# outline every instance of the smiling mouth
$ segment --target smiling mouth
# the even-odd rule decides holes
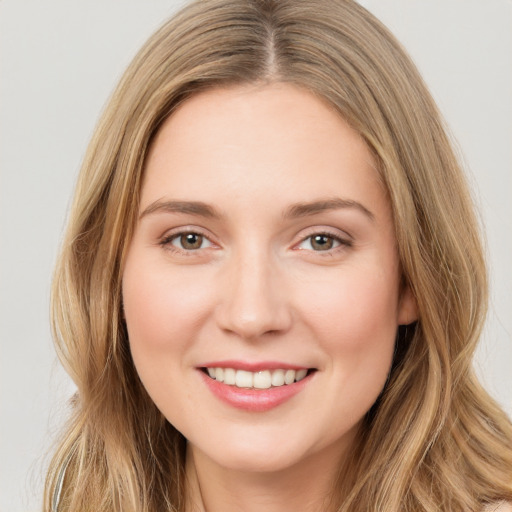
[[[265,370],[254,372],[232,368],[212,367],[202,368],[202,371],[208,375],[212,379],[230,386],[234,386],[240,388],[261,390],[289,385],[301,381],[316,369],[301,369],[297,370],[291,369],[281,369]]]

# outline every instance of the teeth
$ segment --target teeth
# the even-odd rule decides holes
[[[272,372],[271,382],[273,386],[280,386],[284,385],[285,381],[285,374],[284,370],[279,369]]]
[[[234,369],[230,368],[226,368],[224,371],[224,383],[230,385],[235,385],[236,381],[236,372]]]
[[[267,389],[271,387],[271,375],[270,371],[266,370],[267,371],[261,371],[254,374],[253,379],[253,384],[255,388],[260,389]]]
[[[243,370],[236,370],[232,368],[226,368],[216,367],[207,369],[208,374],[211,378],[229,385],[233,385],[240,388],[244,388],[267,389],[271,387],[278,387],[300,381],[306,377],[308,370],[304,369],[299,370],[287,369],[265,370],[257,372],[251,372]]]
[[[286,370],[284,378],[285,380],[285,384],[287,384],[288,385],[293,383],[295,379],[295,370],[288,369],[290,370]]]
[[[245,371],[241,370],[237,370],[236,373],[236,377],[235,384],[237,387],[244,388],[248,388],[253,387],[253,376],[252,372]]]
[[[225,381],[224,380],[224,369],[222,368],[215,368],[215,379],[221,382]]]
[[[297,382],[301,380],[306,377],[307,373],[307,369],[302,369],[297,371],[296,370],[296,374],[295,379]]]

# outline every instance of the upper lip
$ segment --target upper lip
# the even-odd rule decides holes
[[[296,370],[307,369],[311,369],[311,367],[297,364],[286,363],[279,361],[252,361],[230,360],[221,360],[217,361],[212,361],[199,365],[199,368],[232,368],[236,370],[243,370],[253,372],[281,369],[285,370],[290,369]]]

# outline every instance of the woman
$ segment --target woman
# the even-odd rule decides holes
[[[512,430],[509,420],[476,381],[470,364],[485,313],[487,283],[478,232],[465,182],[443,129],[439,113],[412,63],[385,27],[354,2],[206,0],[186,7],[147,42],[124,76],[94,136],[81,173],[67,235],[55,279],[53,302],[55,336],[60,356],[78,388],[72,419],[47,476],[46,510],[194,510],[457,511],[506,510],[512,497]]]

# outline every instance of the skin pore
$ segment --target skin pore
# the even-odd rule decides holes
[[[391,365],[397,326],[416,320],[416,303],[408,289],[400,289],[400,273],[390,205],[366,143],[330,107],[308,92],[288,84],[242,86],[208,91],[188,99],[163,125],[154,140],[146,164],[138,223],[129,247],[123,277],[123,300],[132,356],[142,382],[158,408],[187,439],[187,476],[189,484],[190,511],[324,511],[336,474],[364,416],[381,392]],[[261,377],[265,389],[222,383],[223,374],[245,372]],[[268,387],[268,379],[292,369],[307,375],[297,383]]]

